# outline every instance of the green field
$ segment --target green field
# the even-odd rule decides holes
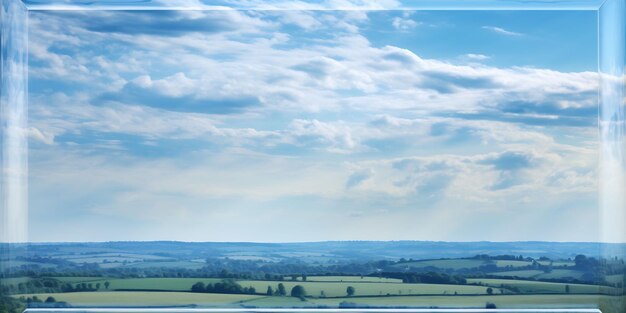
[[[520,270],[518,271],[511,271],[495,272],[489,273],[489,275],[498,276],[507,276],[525,278],[532,278],[541,274],[544,274],[544,271],[538,270]]]
[[[519,260],[496,260],[495,263],[497,267],[523,267],[527,266],[532,265],[532,262]]]
[[[403,268],[415,268],[436,267],[442,269],[451,269],[455,270],[476,268],[482,266],[490,264],[494,264],[498,267],[506,268],[505,267],[519,268],[532,265],[532,261],[518,260],[490,260],[468,259],[442,259],[438,260],[427,260],[411,262],[399,263],[394,267]],[[555,264],[568,264],[570,263],[559,262],[555,262]]]
[[[364,277],[362,281],[360,276],[325,276],[326,281],[314,281],[322,276],[308,278],[306,282],[298,281],[274,281],[240,280],[236,281],[243,287],[254,287],[258,293],[265,293],[269,285],[276,291],[279,283],[283,284],[288,292],[296,285],[303,285],[310,296],[319,296],[323,290],[326,297],[338,297],[345,296],[347,287],[352,285],[356,290],[355,295],[368,296],[422,294],[465,294],[486,294],[486,287],[475,286],[433,284],[405,284],[393,279],[380,279],[376,277]],[[195,282],[214,283],[223,280],[216,278],[140,278],[124,279],[104,278],[70,277],[68,278],[56,278],[64,282],[79,283],[91,283],[94,288],[96,283],[100,283],[100,290],[105,291],[104,282],[109,281],[110,285],[108,290],[112,291],[121,289],[125,290],[132,289],[146,291],[150,290],[159,291],[188,291]],[[344,278],[346,281],[336,281]]]
[[[402,268],[415,268],[436,267],[442,269],[448,269],[446,268],[457,270],[465,268],[476,268],[480,266],[485,264],[485,260],[467,259],[443,259],[439,260],[429,260],[401,263],[395,265],[395,267]]]
[[[174,260],[170,258],[146,254],[120,253],[91,253],[89,254],[79,254],[61,255],[54,257],[57,258],[62,259],[70,261],[77,263],[101,263],[106,260],[112,262],[116,261],[121,262],[127,261],[132,262],[155,260],[163,260],[161,261]]]
[[[551,264],[554,267],[564,267],[575,266],[575,262],[573,261],[538,261],[539,264],[546,266]]]
[[[570,293],[580,293],[587,294],[594,293],[592,294],[599,293],[599,286],[594,285],[574,284],[557,283],[536,281],[531,281],[503,279],[487,279],[482,278],[478,279],[467,279],[467,283],[481,283],[486,286],[499,287],[503,285],[506,290],[508,286],[512,286],[518,288],[521,293],[565,293],[565,286],[569,284]]]
[[[43,300],[50,296],[54,297],[58,301],[65,301],[76,306],[135,306],[139,305],[154,306],[182,306],[194,304],[205,306],[228,306],[234,303],[258,298],[263,296],[247,295],[217,294],[194,293],[188,292],[87,292],[65,293],[35,294],[23,295],[29,297],[36,296]],[[13,296],[18,298],[22,295]]]
[[[313,282],[363,282],[386,283],[402,283],[402,279],[386,278],[381,277],[359,276],[308,276],[306,281]],[[302,277],[298,277],[297,280],[302,282]],[[289,279],[289,276],[284,279]]]
[[[563,269],[553,269],[551,272],[547,273],[543,273],[537,276],[536,278],[541,279],[559,279],[566,278],[581,279],[584,273],[580,271],[575,270]]]
[[[64,282],[79,283],[90,283],[95,287],[95,283],[100,283],[100,290],[105,290],[104,283],[107,280],[110,284],[108,290],[128,289],[145,290],[190,291],[192,285],[199,281],[206,282],[218,282],[222,279],[200,278],[132,278],[126,279],[104,278],[74,277],[58,277],[56,278]]]
[[[242,295],[209,294],[178,292],[81,292],[83,293],[31,294],[22,296],[36,296],[43,300],[52,295],[58,301],[65,301],[75,306],[96,306],[100,305],[115,306],[134,306],[138,305],[151,306],[185,306],[196,305],[202,307],[313,307],[321,306],[336,307],[343,302],[349,302],[361,305],[377,306],[410,307],[466,307],[484,308],[486,301],[496,304],[498,308],[527,308],[532,307],[551,308],[578,308],[582,307],[593,308],[597,306],[599,296],[581,295],[520,295],[468,296],[407,296],[334,298],[301,300],[297,298],[289,297]]]
[[[324,299],[316,300],[317,304],[337,305],[342,301],[347,301],[359,304],[374,306],[400,306],[423,307],[449,307],[464,308],[471,307],[484,308],[487,301],[495,304],[499,308],[530,308],[534,307],[547,308],[571,308],[580,307],[593,308],[597,307],[598,300],[598,296],[590,295],[500,295],[486,296],[419,296],[385,297],[371,297],[344,299],[340,301],[336,299]]]
[[[32,279],[28,277],[15,277],[13,278],[4,278],[0,279],[0,283],[3,285],[12,285],[16,286],[20,283],[24,283]]]
[[[547,273],[541,270],[525,270],[511,271],[495,272],[489,273],[489,275],[498,276],[504,276],[525,278],[542,279],[561,279],[568,278],[577,279],[581,279],[583,273],[579,271],[575,270],[565,269],[553,269],[552,271]]]
[[[322,291],[328,297],[339,297],[346,296],[346,290],[348,286],[355,287],[355,296],[375,296],[386,295],[433,294],[437,295],[458,293],[459,294],[468,294],[477,295],[486,294],[486,287],[478,286],[456,285],[432,284],[416,284],[394,283],[351,282],[304,282],[282,281],[288,292],[296,285],[302,285],[307,292],[307,294],[315,297],[320,296]],[[275,291],[279,282],[273,281],[237,281],[244,287],[254,287],[259,292],[264,292],[270,285]],[[500,293],[497,289],[493,291]]]
[[[155,261],[153,262],[147,262],[129,263],[125,265],[121,265],[125,268],[178,268],[195,269],[199,269],[207,265],[203,262],[183,261]]]

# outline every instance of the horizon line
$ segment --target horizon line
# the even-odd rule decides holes
[[[457,241],[435,240],[413,240],[409,239],[393,240],[329,240],[307,241],[287,241],[283,242],[277,241],[197,241],[171,240],[160,240],[114,240],[92,241],[35,241],[13,242],[8,242],[0,241],[0,244],[75,244],[79,243],[86,244],[117,243],[155,243],[159,242],[166,243],[188,243],[193,244],[212,243],[235,244],[305,244],[328,243],[365,243],[369,242],[384,243],[399,243],[404,242],[427,243],[491,243],[495,244],[530,243],[546,243],[569,244],[597,244],[602,245],[606,244],[615,245],[626,244],[626,242],[613,242],[591,241],[561,241],[539,240],[525,240],[503,241],[476,240],[472,241]]]

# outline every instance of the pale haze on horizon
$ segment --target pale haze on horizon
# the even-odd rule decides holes
[[[30,12],[29,19],[29,232],[30,241],[111,241],[144,240],[280,242],[347,240],[500,241],[594,241],[598,239],[597,169],[597,96],[596,13],[580,11],[458,12],[369,11],[86,11]]]

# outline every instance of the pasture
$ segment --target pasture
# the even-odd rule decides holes
[[[490,279],[481,278],[477,279],[467,279],[467,283],[480,283],[486,286],[501,287],[508,289],[509,286],[517,288],[522,293],[566,293],[566,286],[569,285],[569,292],[573,294],[594,294],[599,293],[599,286],[594,285],[574,284],[557,283],[536,281],[535,281],[504,279]]]
[[[217,294],[182,292],[120,292],[112,291],[110,292],[84,292],[17,295],[13,297],[19,298],[21,296],[31,297],[35,296],[43,300],[50,296],[54,297],[58,301],[64,301],[76,306],[136,306],[140,305],[149,306],[184,306],[196,304],[196,305],[218,307],[225,306],[242,301],[250,300],[258,298],[263,296],[249,295]]]
[[[532,279],[565,279],[563,278],[581,279],[584,273],[580,271],[568,269],[554,269],[549,272],[545,272],[541,270],[523,270],[511,271],[495,272],[489,273],[489,275],[505,277],[534,278]]]
[[[306,281],[313,282],[357,282],[380,283],[402,283],[402,279],[386,278],[382,277],[362,276],[308,276]],[[302,281],[302,277],[297,277],[297,281]],[[288,279],[289,277],[284,278]]]
[[[64,282],[77,283],[90,283],[95,286],[96,282],[101,284],[99,290],[105,291],[104,282],[107,281],[110,283],[108,290],[112,291],[120,289],[127,290],[135,290],[174,291],[190,291],[191,286],[196,282],[201,281],[206,283],[211,282],[218,282],[222,279],[202,278],[131,278],[121,279],[109,278],[67,277],[58,277],[56,278]]]
[[[346,290],[348,286],[355,287],[355,296],[373,296],[423,294],[434,294],[438,295],[447,294],[468,294],[475,295],[486,294],[487,287],[479,286],[457,285],[433,284],[416,284],[394,283],[354,282],[317,282],[309,281],[303,282],[285,281],[281,282],[273,281],[250,281],[237,281],[244,287],[254,287],[259,292],[264,292],[270,285],[275,291],[279,283],[283,284],[288,292],[296,285],[300,285],[304,287],[308,295],[316,297],[320,296],[323,290],[325,297],[339,297],[346,296]],[[494,288],[494,292],[500,293],[499,291]]]
[[[442,269],[452,269],[457,270],[466,268],[468,269],[472,268],[476,268],[486,263],[484,260],[470,259],[440,259],[438,260],[425,260],[412,262],[400,263],[395,265],[394,267],[401,268],[417,268],[436,267]]]
[[[389,307],[427,307],[456,308],[484,308],[486,302],[494,303],[499,308],[530,308],[534,307],[549,308],[594,308],[597,304],[600,296],[588,295],[519,295],[445,296],[407,296],[351,297],[311,299],[304,301],[297,298],[290,297],[243,295],[209,294],[179,292],[84,292],[76,293],[36,294],[22,295],[30,297],[35,296],[41,299],[45,299],[50,295],[58,301],[65,301],[79,307],[100,306],[105,305],[110,307],[119,306],[145,306],[149,307],[166,306],[231,307],[337,307],[346,302],[364,306]]]

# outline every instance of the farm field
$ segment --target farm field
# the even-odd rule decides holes
[[[34,294],[22,295],[14,295],[15,299],[21,296],[29,297],[36,296],[41,299],[45,299],[50,296],[55,298],[58,301],[65,301],[75,306],[96,306],[101,305],[114,306],[135,305],[140,304],[148,306],[185,306],[194,304],[214,307],[225,306],[242,301],[256,299],[264,296],[248,295],[218,294],[214,294],[183,292],[120,292],[112,291],[110,292],[87,292],[65,293]]]
[[[540,308],[594,307],[608,294],[618,294],[619,290],[608,286],[623,282],[623,275],[608,276],[602,286],[592,285],[598,266],[597,260],[580,255],[539,260],[534,256],[504,254],[500,257],[480,254],[483,248],[475,248],[479,254],[467,254],[460,258],[432,256],[427,259],[406,261],[406,258],[368,260],[352,259],[355,252],[336,248],[339,243],[323,243],[324,252],[308,251],[309,247],[282,247],[280,251],[258,252],[267,249],[266,244],[251,244],[248,251],[226,244],[217,244],[206,250],[192,244],[159,242],[150,244],[112,243],[105,245],[99,252],[72,246],[62,251],[54,247],[35,246],[40,250],[37,256],[16,258],[12,262],[22,266],[11,275],[31,276],[2,279],[0,288],[24,307],[93,307],[97,306],[126,307],[213,307],[217,308],[292,307],[326,308],[373,307],[416,307],[485,308],[487,302],[493,303],[499,308],[527,308],[530,303]],[[381,251],[377,253],[407,253],[401,242],[396,249],[405,252]],[[613,262],[610,273],[620,273],[620,264]],[[108,245],[119,246],[117,251],[108,251]],[[38,303],[52,297],[48,303]],[[164,247],[172,247],[166,254]],[[267,295],[269,286],[272,293]]]
[[[498,267],[504,268],[508,267],[513,268],[520,268],[532,265],[532,261],[520,260],[491,260],[469,259],[442,259],[438,260],[424,260],[412,262],[406,262],[397,264],[396,267],[409,268],[420,268],[433,267],[451,269],[457,270],[475,268],[490,264],[494,264]],[[553,262],[552,266],[574,266],[573,262],[560,261],[562,262]],[[550,261],[544,261],[545,265],[549,265]]]
[[[64,277],[58,277],[56,278],[64,282],[79,283],[101,283],[100,290],[105,290],[103,283],[107,280],[110,284],[108,290],[114,291],[119,289],[130,290],[128,289],[143,290],[152,290],[181,291],[189,291],[192,285],[198,281],[209,282],[218,282],[222,279],[214,279],[208,278],[204,279],[200,278],[128,278],[124,279],[106,278],[89,278],[85,277],[80,279],[73,277],[68,278]]]
[[[393,307],[467,307],[484,308],[486,302],[494,303],[499,308],[526,308],[534,306],[545,308],[554,307],[567,307],[571,308],[594,307],[598,302],[599,296],[589,295],[515,295],[451,296],[402,296],[380,297],[350,297],[301,300],[293,297],[214,294],[206,294],[179,292],[85,292],[81,293],[61,293],[17,295],[13,297],[27,296],[29,297],[36,296],[41,299],[51,296],[60,301],[65,301],[77,306],[95,306],[104,304],[111,306],[135,305],[139,303],[149,306],[189,306],[212,307],[317,307],[321,306],[338,307],[342,303],[354,303],[362,306]]]
[[[507,277],[533,278],[536,279],[558,279],[567,278],[580,279],[584,273],[576,270],[564,269],[553,269],[552,271],[547,273],[541,270],[527,270],[511,271],[495,272],[489,273],[489,275]]]
[[[401,263],[397,264],[396,267],[401,268],[423,268],[428,267],[447,268],[456,270],[466,268],[476,268],[486,263],[484,260],[468,259],[442,259],[440,260],[427,260],[411,262]]]
[[[379,306],[397,306],[430,307],[434,306],[441,307],[471,307],[484,308],[487,301],[493,303],[499,308],[519,308],[540,307],[544,308],[549,307],[559,308],[568,307],[572,308],[577,307],[596,307],[598,302],[598,296],[592,295],[495,295],[491,296],[487,295],[481,296],[412,296],[390,297],[369,297],[345,299],[339,301],[338,299],[321,299],[317,301],[318,304],[337,305],[342,301],[348,301],[362,305]]]
[[[386,283],[402,283],[402,279],[386,278],[382,277],[360,276],[308,276],[307,279],[308,282],[353,282]],[[302,281],[302,277],[298,277],[296,281]]]
[[[402,283],[397,279],[383,279],[376,277],[345,276],[311,276],[305,281],[275,281],[253,280],[235,280],[243,287],[254,287],[257,293],[263,294],[270,285],[273,290],[277,290],[279,282],[283,284],[288,292],[296,285],[300,285],[304,287],[308,295],[315,297],[321,296],[323,291],[325,297],[341,297],[346,296],[346,290],[349,285],[355,288],[355,296],[420,295],[448,295],[456,293],[466,295],[483,295],[487,293],[487,287],[492,287],[494,295],[501,293],[500,289],[504,289],[504,293],[567,293],[566,288],[568,284],[570,293],[583,294],[593,294],[599,292],[599,287],[594,285],[560,283],[524,280],[479,278],[466,280],[469,285]],[[127,278],[123,279],[102,277],[50,277],[64,283],[69,283],[75,285],[84,283],[89,285],[93,288],[99,287],[98,291],[134,290],[141,291],[172,291],[181,292],[190,291],[192,285],[198,282],[202,282],[206,284],[220,282],[221,278]],[[15,285],[25,282],[30,278],[10,278],[2,281],[6,285]],[[105,282],[109,282],[109,287],[105,288]]]
[[[523,267],[527,266],[532,265],[532,262],[519,260],[497,260],[495,261],[494,261],[497,267],[512,267],[514,268],[519,267]]]
[[[103,277],[51,277],[65,283],[86,283],[103,282],[107,279]]]
[[[521,270],[517,271],[511,271],[495,272],[489,273],[489,275],[498,276],[507,276],[514,277],[527,278],[531,278],[539,275],[544,273],[544,271],[538,270]]]
[[[337,297],[346,296],[346,290],[348,286],[354,287],[356,296],[406,295],[413,294],[455,294],[453,293],[478,295],[487,293],[487,287],[481,286],[456,285],[434,284],[417,284],[395,283],[379,283],[365,282],[361,283],[343,282],[301,282],[285,281],[281,282],[271,281],[237,281],[242,287],[254,287],[259,292],[265,291],[269,284],[275,291],[279,282],[283,284],[288,291],[295,286],[300,285],[304,287],[308,295],[319,297],[323,291],[326,297]],[[495,287],[494,292],[500,293]]]
[[[506,279],[489,279],[481,278],[479,279],[467,279],[467,283],[481,283],[486,286],[499,287],[503,285],[506,290],[508,286],[517,287],[521,293],[565,293],[565,286],[569,285],[570,293],[576,293],[591,294],[599,292],[599,286],[591,285],[558,283],[535,281],[530,281]]]

